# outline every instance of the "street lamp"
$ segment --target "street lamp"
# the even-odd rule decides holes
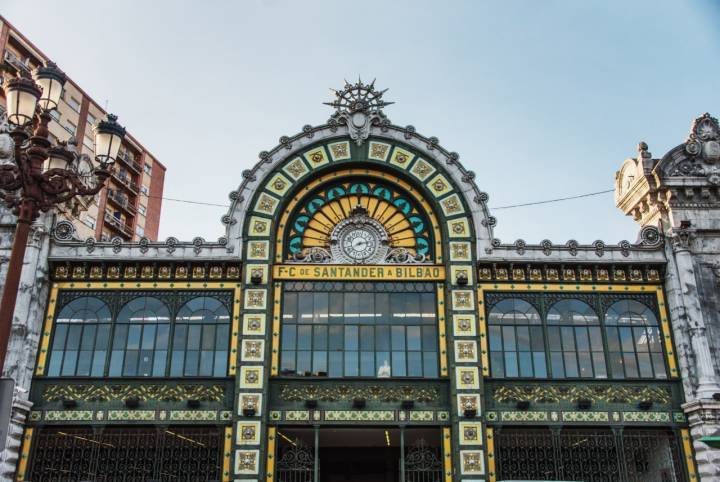
[[[57,107],[66,78],[54,63],[48,62],[47,66],[37,69],[34,80],[21,70],[15,78],[7,79],[3,87],[7,108],[7,117],[11,130],[10,135],[14,143],[14,155],[13,162],[0,165],[0,199],[18,217],[0,307],[0,376],[2,372],[7,351],[26,246],[32,222],[41,214],[78,197],[90,197],[102,190],[109,175],[126,130],[116,122],[117,117],[109,114],[96,128],[96,165],[92,173],[93,183],[79,168],[80,155],[64,143],[52,144],[49,137],[48,125],[51,119],[50,112]]]

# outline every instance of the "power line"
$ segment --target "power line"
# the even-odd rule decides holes
[[[600,191],[582,194],[580,195],[533,202],[502,206],[490,207],[491,210],[498,210],[507,209],[537,205],[552,203],[577,199],[606,194],[614,191],[614,189]],[[189,204],[228,208],[231,205],[205,202],[181,199],[160,196],[152,195],[145,195],[145,197],[152,198],[160,198],[167,201],[178,202]]]
[[[576,199],[588,197],[614,192],[614,188],[613,189],[607,190],[589,193],[573,196],[553,199],[541,201],[518,204],[495,207],[491,207],[492,210],[508,209],[512,208],[528,206],[544,204]]]

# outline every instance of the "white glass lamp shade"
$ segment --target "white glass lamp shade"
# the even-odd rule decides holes
[[[42,92],[40,88],[30,79],[22,77],[17,77],[7,81],[4,89],[6,98],[7,114],[8,121],[13,124],[19,126],[24,126],[31,122],[34,116],[37,104]]]
[[[101,164],[105,165],[114,163],[118,155],[119,149],[125,134],[125,129],[116,122],[117,118],[114,114],[108,114],[105,120],[102,120],[95,128],[95,148],[96,160]]]
[[[42,94],[39,100],[40,107],[45,110],[51,110],[57,108],[66,78],[65,74],[52,62],[47,62],[47,66],[38,68],[35,72],[35,79],[37,83],[42,89]]]
[[[74,156],[71,152],[61,147],[53,147],[48,150],[48,158],[45,162],[45,166],[46,170],[55,169],[60,169],[67,170],[71,168]]]

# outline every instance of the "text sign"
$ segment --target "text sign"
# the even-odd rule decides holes
[[[279,280],[341,280],[404,281],[418,280],[427,281],[440,281],[445,279],[445,271],[444,266],[429,265],[421,266],[361,265],[286,265],[274,265],[274,279]]]

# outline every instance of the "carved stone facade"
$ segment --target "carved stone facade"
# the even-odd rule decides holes
[[[636,220],[642,227],[655,226],[666,239],[665,252],[668,261],[665,286],[686,397],[685,411],[691,427],[701,481],[720,481],[718,467],[719,453],[698,440],[703,436],[720,435],[720,356],[720,225],[720,128],[717,119],[706,113],[694,120],[687,140],[658,159],[653,158],[644,142],[638,145],[638,158],[626,160],[616,175],[616,202],[619,208]]]

